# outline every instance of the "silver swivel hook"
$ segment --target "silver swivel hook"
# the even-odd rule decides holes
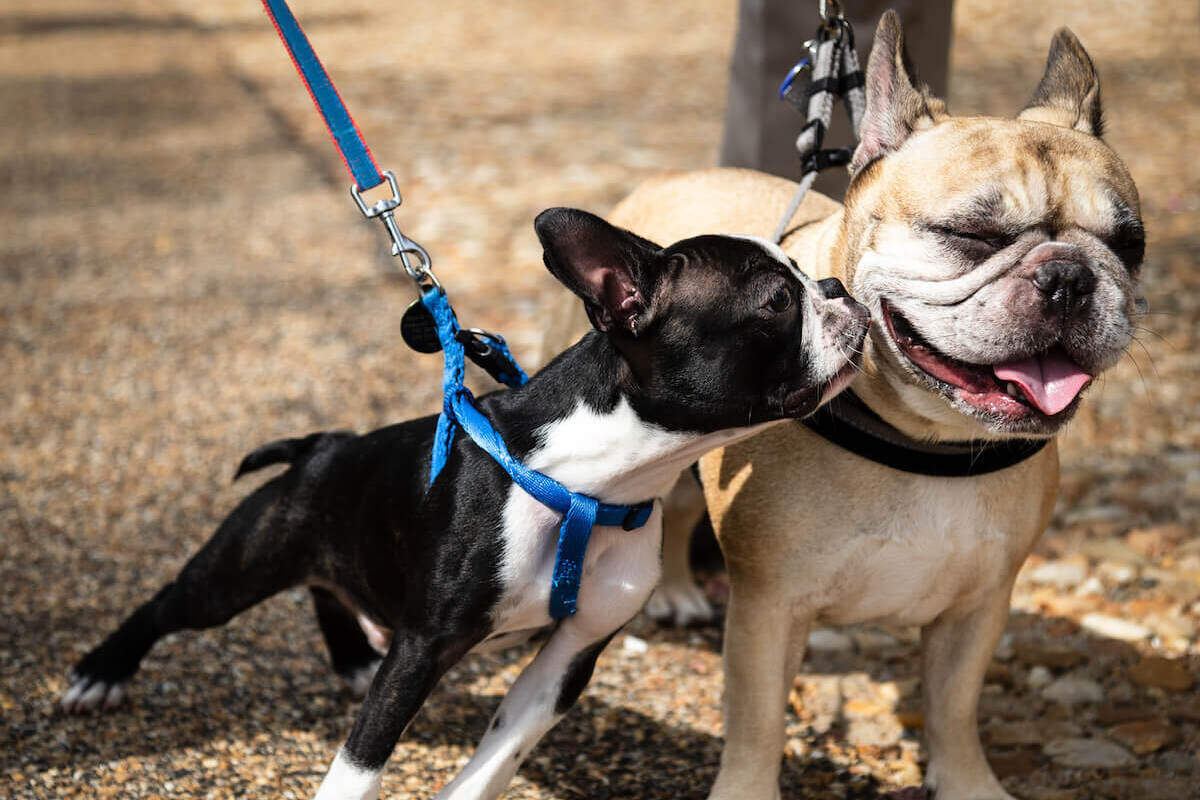
[[[394,217],[394,210],[402,204],[402,198],[395,175],[389,169],[380,173],[387,181],[392,194],[391,198],[383,198],[368,207],[357,184],[351,185],[351,195],[362,214],[368,219],[378,217],[382,222],[392,242],[391,254],[399,257],[406,272],[414,280],[421,291],[441,285],[432,272],[431,258],[428,253],[421,245],[405,236],[400,229]],[[418,263],[413,263],[414,257]]]
[[[839,24],[838,20],[844,19],[843,11],[838,0],[819,0],[818,7],[818,13],[827,30],[832,34]]]

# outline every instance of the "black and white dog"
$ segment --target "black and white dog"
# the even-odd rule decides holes
[[[171,631],[213,627],[285,588],[308,584],[336,672],[367,693],[356,723],[318,791],[319,799],[377,797],[385,763],[406,726],[444,672],[472,648],[512,644],[550,626],[549,595],[560,518],[514,485],[503,470],[465,435],[456,436],[444,471],[428,486],[435,417],[425,417],[361,435],[337,431],[269,444],[247,455],[237,474],[285,461],[292,466],[244,499],[178,575],[75,666],[62,705],[72,713],[114,707],[151,645]],[[608,503],[629,504],[664,495],[687,465],[710,449],[744,437],[770,422],[809,414],[850,382],[870,315],[833,281],[819,285],[805,278],[779,248],[751,237],[700,236],[663,249],[584,211],[551,208],[534,223],[549,271],[582,298],[596,329],[545,367],[523,388],[486,395],[478,403],[518,459],[567,486]],[[657,507],[641,530],[596,527],[586,554],[577,613],[556,624],[547,641],[504,698],[469,765],[440,793],[443,798],[493,798],[503,790],[536,743],[579,697],[606,642],[642,607],[658,578],[662,511]]]

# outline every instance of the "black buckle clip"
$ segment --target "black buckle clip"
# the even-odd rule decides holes
[[[464,347],[465,354],[476,364],[487,372],[494,379],[503,383],[507,383],[506,377],[517,373],[515,365],[502,347],[504,340],[502,336],[477,329],[459,329],[454,336]]]
[[[843,166],[850,162],[853,154],[852,148],[842,148],[819,150],[807,159],[804,165],[805,172],[818,172],[830,167]]]
[[[653,500],[649,500],[630,507],[621,524],[622,529],[626,531],[632,531],[639,527],[637,520],[641,513],[653,507]]]

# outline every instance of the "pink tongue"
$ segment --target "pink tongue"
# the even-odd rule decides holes
[[[1068,406],[1091,379],[1090,375],[1085,372],[1058,347],[1041,355],[1026,359],[995,365],[993,369],[995,376],[1001,380],[1011,381],[1019,385],[1027,397],[1046,415],[1057,414]]]

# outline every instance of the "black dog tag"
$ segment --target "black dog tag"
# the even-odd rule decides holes
[[[412,302],[403,314],[401,321],[401,334],[404,341],[410,348],[423,353],[434,353],[442,349],[437,333],[436,323],[431,313],[419,299]]]

